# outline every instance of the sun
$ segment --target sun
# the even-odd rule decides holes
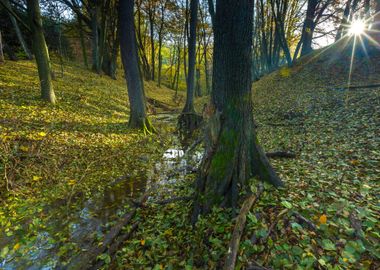
[[[364,33],[366,29],[366,25],[364,21],[359,19],[359,20],[352,21],[349,28],[349,34],[352,35],[358,36],[363,34]]]

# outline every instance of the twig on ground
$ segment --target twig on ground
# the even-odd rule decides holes
[[[317,231],[318,229],[316,225],[312,222],[304,217],[299,213],[295,211],[293,211],[292,214],[298,221],[299,222],[306,225],[308,228],[314,231]]]
[[[296,158],[296,154],[292,152],[278,151],[274,152],[270,152],[266,153],[266,156],[269,158]]]
[[[245,200],[242,206],[239,214],[236,220],[236,222],[228,250],[227,257],[224,264],[224,270],[233,270],[235,267],[237,254],[239,249],[240,244],[240,240],[245,227],[246,221],[246,217],[248,213],[252,206],[256,203],[263,192],[263,187],[264,186],[260,185],[256,194],[249,197]]]
[[[182,201],[189,201],[194,198],[192,197],[194,196],[184,196],[180,197],[175,197],[167,199],[161,201],[153,202],[156,204],[163,205],[168,204],[173,202]]]

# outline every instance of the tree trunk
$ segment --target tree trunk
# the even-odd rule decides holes
[[[126,79],[130,104],[130,111],[129,127],[142,129],[146,132],[150,133],[154,130],[147,116],[146,111],[145,98],[143,84],[138,64],[138,59],[137,44],[134,23],[134,0],[120,0],[119,5],[120,50]]]
[[[378,48],[378,44],[380,44],[380,0],[375,0],[375,13],[373,25],[371,33],[372,38],[378,43],[376,45],[375,43],[375,48],[379,49]]]
[[[91,20],[92,40],[92,70],[98,73],[99,74],[101,73],[100,52],[99,28],[98,16],[99,11],[98,10],[97,1],[95,1],[92,8],[91,9]]]
[[[162,65],[162,42],[163,44],[162,37],[162,33],[160,33],[159,36],[159,40],[158,59],[158,87],[161,87],[161,81]]]
[[[150,1],[150,5],[148,13],[149,13],[149,21],[150,33],[151,51],[151,80],[154,81],[155,79],[155,52],[154,33],[154,6],[153,8],[154,2],[153,4],[151,0],[148,1]]]
[[[301,56],[303,56],[311,52],[312,50],[312,42],[315,25],[314,24],[314,20],[316,7],[318,3],[318,0],[308,0],[308,3],[306,15],[302,32],[302,45]]]
[[[247,180],[256,175],[278,187],[284,185],[272,168],[264,152],[258,143],[254,127],[252,107],[251,70],[252,60],[253,0],[217,0],[214,31],[214,57],[212,101],[215,112],[209,120],[209,135],[211,144],[206,151],[198,175],[196,189],[196,197],[192,219],[195,223],[199,214],[210,212],[213,205],[236,206],[240,189],[248,189]]]
[[[88,63],[86,47],[83,31],[83,29],[82,20],[80,16],[78,16],[78,24],[80,39],[81,46],[83,59],[85,67],[88,68]]]
[[[41,15],[40,10],[39,4],[39,0],[27,0],[27,8],[30,25],[32,32],[32,37],[33,49],[37,64],[38,72],[40,81],[41,89],[41,95],[42,99],[54,104],[56,100],[52,84],[50,59],[48,50],[43,32]]]
[[[191,0],[190,5],[190,34],[188,44],[188,66],[187,87],[187,91],[186,102],[185,106],[183,110],[184,113],[190,113],[194,112],[194,88],[196,53],[196,42],[197,20],[198,6],[199,0]]]
[[[347,0],[343,14],[342,20],[338,30],[337,33],[335,41],[339,40],[344,34],[346,26],[350,12],[351,2],[351,0]]]
[[[31,53],[25,40],[19,27],[18,23],[16,19],[12,14],[10,11],[9,14],[10,18],[15,30],[16,34],[21,46],[23,49],[27,57],[27,59],[32,60],[33,58],[32,53]],[[7,5],[8,9],[11,10],[12,8],[9,2],[9,0],[5,0],[5,5]]]
[[[0,63],[4,63],[4,59],[3,46],[1,31],[0,32]]]

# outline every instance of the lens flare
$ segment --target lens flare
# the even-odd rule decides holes
[[[349,33],[350,35],[354,35],[358,36],[363,34],[364,33],[366,29],[366,25],[364,21],[360,20],[356,20],[351,23],[349,29]]]

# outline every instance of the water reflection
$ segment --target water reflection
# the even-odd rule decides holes
[[[84,199],[78,196],[74,209],[68,208],[67,204],[60,202],[51,205],[44,210],[50,217],[43,220],[44,226],[40,226],[37,232],[35,227],[30,227],[27,221],[23,222],[23,233],[18,237],[7,237],[4,232],[0,232],[0,252],[6,247],[10,249],[17,243],[22,244],[17,252],[9,252],[5,259],[0,259],[0,269],[9,270],[22,269],[37,270],[64,269],[62,262],[79,255],[80,251],[88,248],[101,238],[107,230],[110,222],[114,222],[131,208],[131,199],[139,197],[153,183],[157,183],[161,186],[165,186],[165,190],[170,190],[175,182],[185,179],[186,174],[194,171],[194,167],[200,160],[202,155],[199,151],[188,156],[182,148],[173,147],[164,152],[161,160],[157,162],[153,168],[141,172],[141,176],[133,179],[127,176],[123,176],[106,188],[103,193],[96,193],[89,199]],[[63,234],[67,239],[63,241]]]

